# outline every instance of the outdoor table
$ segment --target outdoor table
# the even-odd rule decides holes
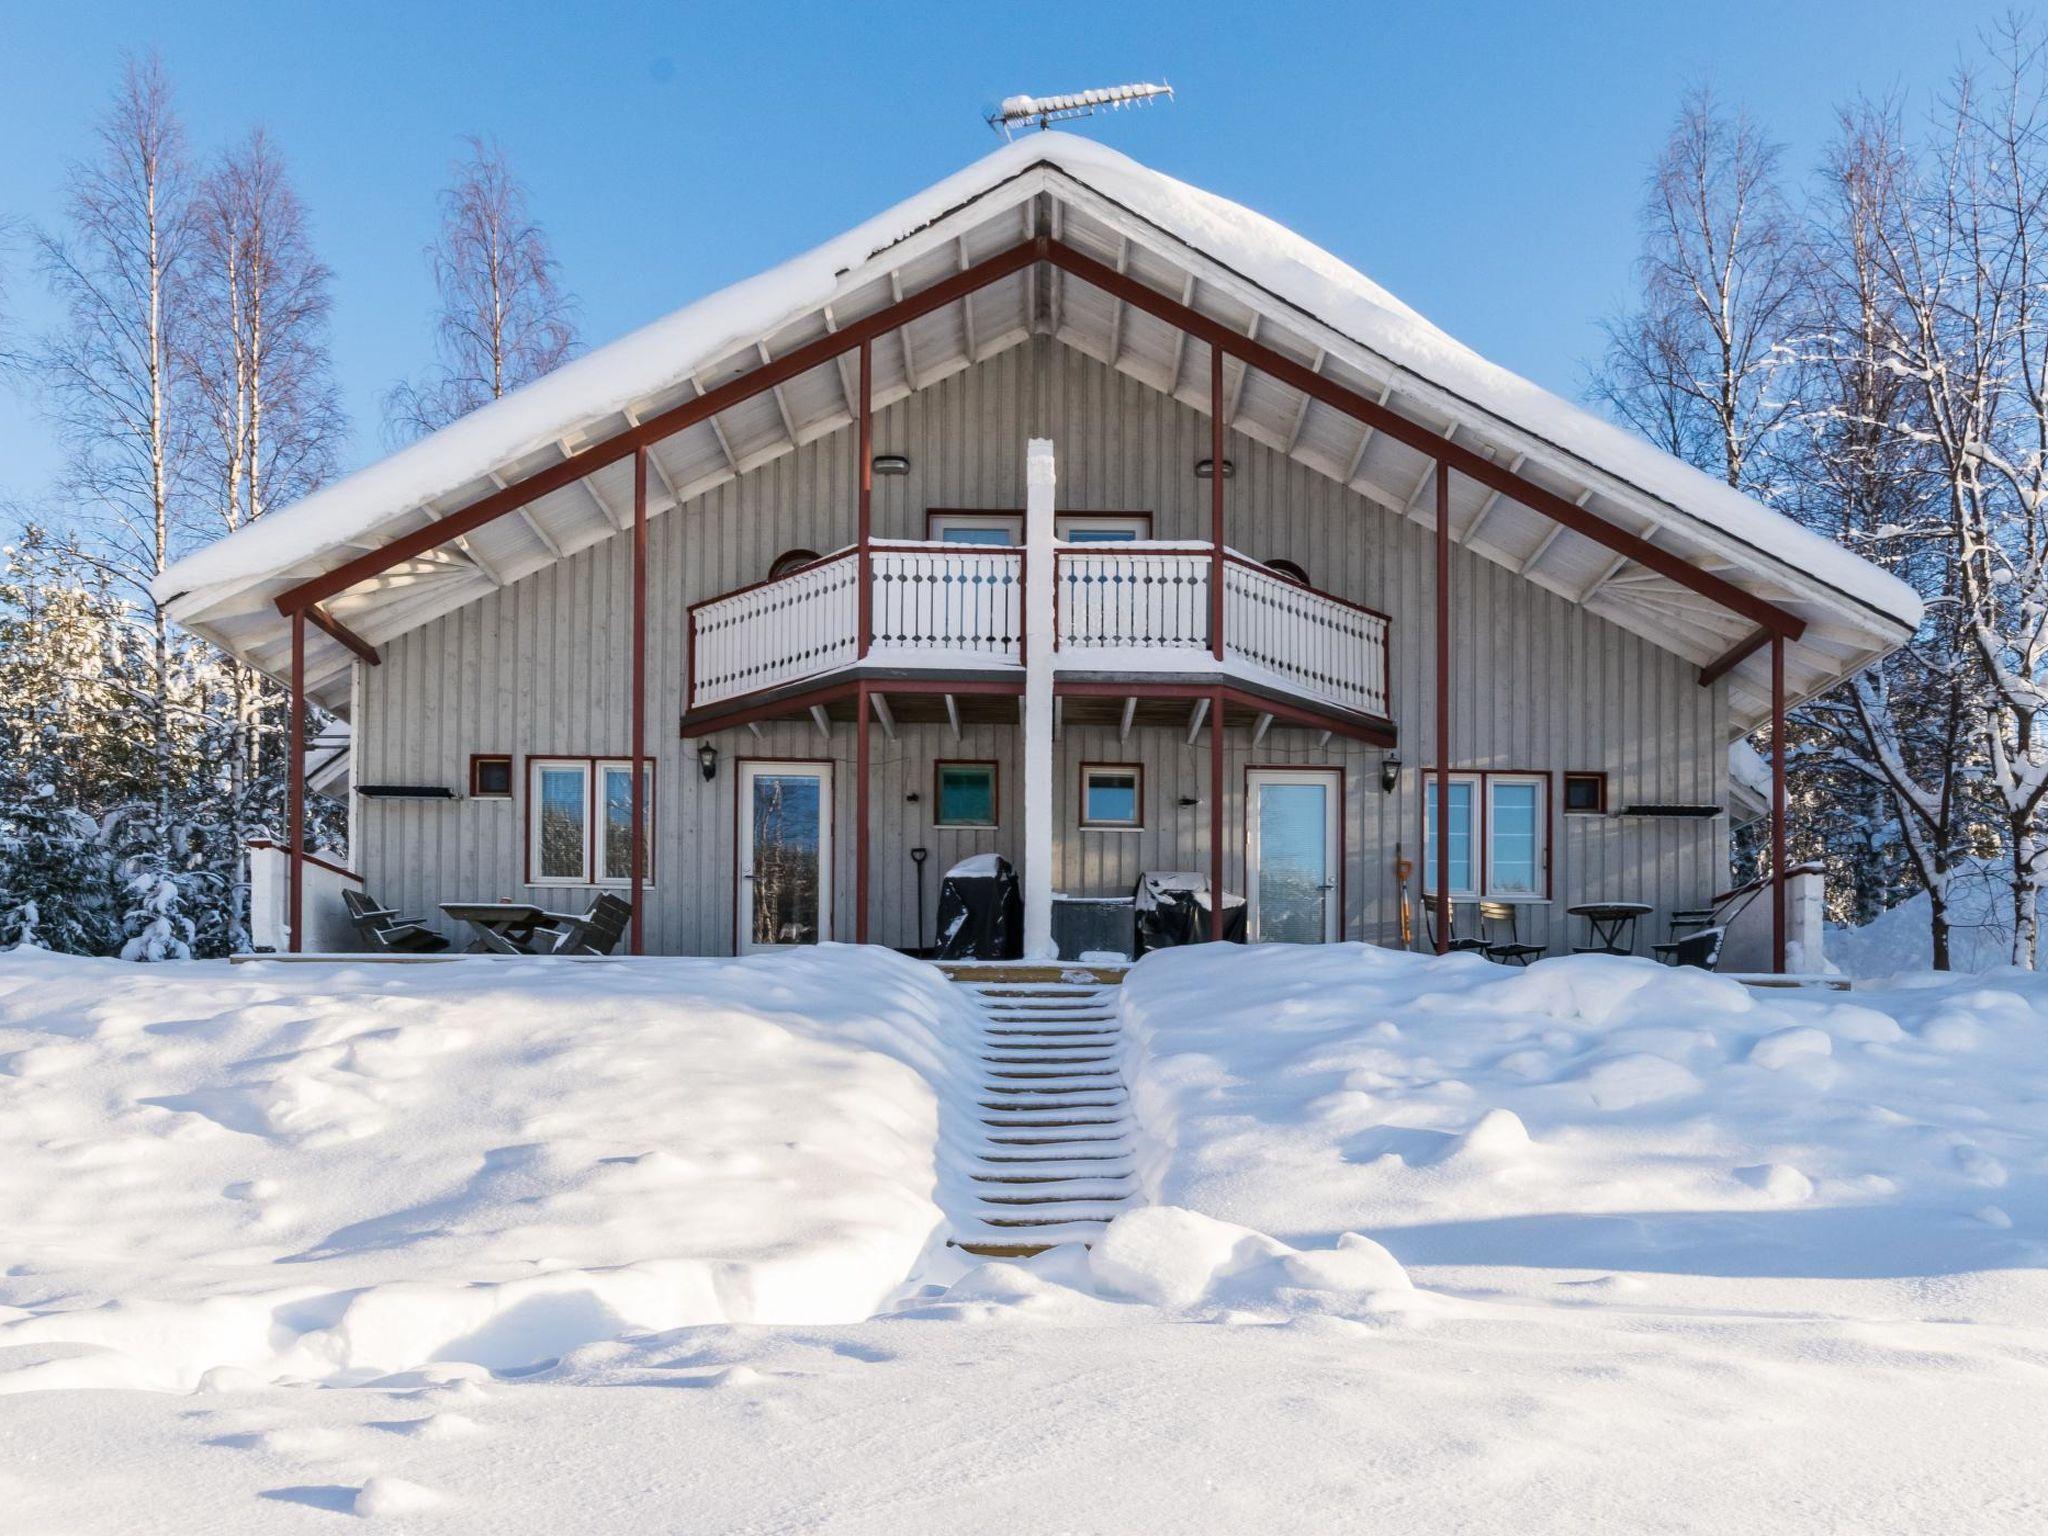
[[[504,954],[532,954],[544,952],[546,947],[535,948],[536,930],[543,931],[550,942],[553,938],[552,925],[562,921],[558,916],[530,904],[497,902],[443,903],[440,909],[450,920],[467,924],[477,936],[478,942],[471,947]]]
[[[1635,928],[1638,919],[1654,911],[1653,907],[1644,903],[1603,901],[1578,904],[1567,908],[1568,914],[1584,918],[1588,922],[1592,943],[1574,948],[1579,953],[1634,954]]]

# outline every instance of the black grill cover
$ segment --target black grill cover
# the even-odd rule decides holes
[[[1149,872],[1142,876],[1133,894],[1136,911],[1136,952],[1141,955],[1149,950],[1210,941],[1207,877],[1195,873]],[[1223,906],[1225,942],[1245,943],[1247,928],[1247,912],[1244,897],[1226,891]]]
[[[984,854],[966,859],[949,870],[943,878],[938,902],[938,959],[1007,960],[1021,957],[1023,918],[1020,884],[1012,866],[998,855]]]

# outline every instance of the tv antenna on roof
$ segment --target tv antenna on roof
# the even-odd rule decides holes
[[[994,130],[1010,140],[1018,129],[1033,122],[1041,132],[1056,122],[1094,115],[1098,111],[1143,105],[1161,97],[1172,99],[1175,93],[1169,84],[1134,83],[1080,92],[1042,97],[1019,95],[1006,98],[986,120]]]

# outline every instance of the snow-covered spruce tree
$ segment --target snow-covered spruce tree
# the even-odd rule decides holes
[[[434,336],[436,362],[419,380],[399,382],[385,397],[385,436],[394,444],[420,437],[555,369],[575,352],[574,302],[559,284],[558,266],[542,228],[530,216],[526,188],[513,173],[500,145],[471,137],[468,157],[454,167],[454,181],[441,195],[442,228],[426,253],[440,298]]]
[[[125,801],[147,780],[148,752],[110,722],[105,703],[119,657],[124,608],[75,549],[32,527],[0,560],[0,948],[25,942],[81,955],[111,953],[120,934],[113,861],[97,807],[106,800]]]

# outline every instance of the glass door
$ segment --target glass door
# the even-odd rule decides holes
[[[738,868],[738,950],[744,953],[819,942],[831,938],[832,886],[831,816],[832,790],[830,763],[751,761],[739,765]]]
[[[1333,943],[1341,934],[1338,876],[1340,860],[1341,773],[1335,770],[1253,769],[1248,778],[1247,855],[1249,874],[1248,938],[1255,943]]]

